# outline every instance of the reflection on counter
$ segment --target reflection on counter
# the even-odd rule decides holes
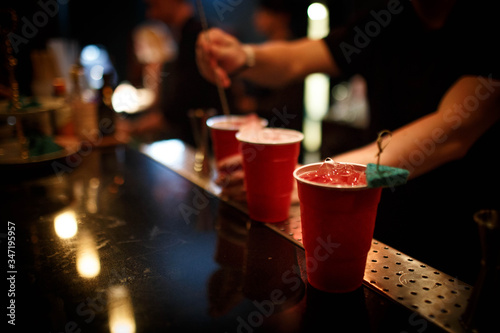
[[[318,290],[308,284],[307,287],[307,303],[304,326],[313,331],[319,331],[329,326],[335,332],[370,332],[369,320],[367,307],[365,301],[365,297],[363,288],[359,288],[352,292],[346,293],[329,293]]]
[[[109,323],[110,333],[136,333],[136,325],[131,297],[128,289],[124,286],[119,285],[110,287],[108,291],[108,301]]]
[[[407,329],[410,312],[402,306],[396,316],[379,319],[374,314],[384,296],[363,287],[364,295],[370,295],[369,319],[362,294],[354,294],[349,297],[335,297],[315,294],[310,286],[306,286],[305,253],[296,242],[263,224],[249,219],[246,213],[142,154],[127,148],[117,147],[113,149],[96,148],[70,173],[7,186],[9,197],[0,204],[6,218],[15,222],[19,269],[27,278],[19,279],[18,287],[25,292],[17,295],[19,323],[30,328],[22,331],[83,332],[262,332],[285,333],[313,332],[317,321],[336,327],[363,329],[372,322],[382,321],[409,332],[416,331]],[[293,223],[283,227],[289,234],[298,232]],[[395,332],[385,329],[364,331]],[[33,205],[22,205],[28,199]]]
[[[251,311],[247,314],[242,314],[234,323],[236,331],[251,332],[255,329],[260,329],[264,326],[273,331],[281,331],[285,327],[298,327],[300,320],[299,313],[303,304],[305,289],[298,260],[298,255],[294,248],[287,240],[280,238],[276,239],[275,234],[259,222],[253,222],[244,214],[231,209],[225,205],[220,205],[216,223],[217,239],[215,253],[215,261],[221,266],[211,276],[208,284],[210,305],[209,314],[217,319],[243,307],[248,307]]]
[[[247,254],[248,231],[251,222],[246,219],[237,219],[233,211],[228,210],[226,206],[220,205],[218,211],[215,228],[217,232],[217,237],[214,258],[219,267],[211,276],[208,282],[208,295],[210,303],[208,313],[214,317],[220,317],[225,315],[230,312],[233,308],[243,301],[244,297],[242,290]]]
[[[76,257],[77,270],[80,275],[85,278],[93,278],[99,275],[101,268],[99,256],[96,244],[90,232],[83,230],[78,234],[78,239]]]
[[[56,215],[54,219],[54,228],[57,235],[62,239],[67,239],[71,238],[75,236],[78,230],[78,226],[74,210],[64,210],[64,211]]]

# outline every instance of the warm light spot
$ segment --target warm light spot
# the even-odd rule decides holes
[[[76,235],[78,228],[75,212],[70,210],[71,211],[66,211],[56,216],[54,220],[54,225],[56,234],[61,238],[66,239],[70,238]]]
[[[115,90],[112,96],[112,104],[115,111],[117,112],[136,113],[144,110],[151,106],[154,102],[155,96],[154,92],[150,89],[145,88],[141,89],[137,89],[128,83],[121,83]]]
[[[108,296],[109,325],[111,333],[135,333],[136,329],[136,326],[131,299],[128,290],[123,286],[114,286],[109,289]]]
[[[91,235],[87,232],[81,232],[78,240],[76,257],[77,269],[78,273],[83,277],[88,278],[92,278],[97,276],[100,272],[100,261],[96,245]]]

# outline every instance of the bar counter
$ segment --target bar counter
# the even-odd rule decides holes
[[[304,249],[301,245],[299,207],[292,205],[290,220],[276,224],[266,224],[249,219],[244,206],[221,198],[212,176],[202,176],[193,171],[194,151],[180,141],[170,140],[135,149],[122,145],[101,148],[93,147],[62,159],[41,162],[36,165],[2,166],[2,201],[0,205],[3,226],[0,236],[3,251],[13,255],[3,261],[8,281],[4,293],[4,319],[10,332],[231,332],[315,332],[321,330],[338,332],[463,332],[459,321],[472,287],[420,262],[374,239],[369,257],[363,286],[354,292],[346,294],[331,294],[320,292],[307,284]]]

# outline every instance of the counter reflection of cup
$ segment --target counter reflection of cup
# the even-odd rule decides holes
[[[253,121],[263,127],[267,126],[267,120],[250,115],[220,115],[209,118],[206,123],[210,130],[214,155],[216,164],[226,158],[239,154],[239,143],[235,136],[241,126]]]
[[[258,303],[273,313],[278,313],[298,303],[303,297],[305,293],[305,285],[301,277],[299,265],[297,258],[296,247],[284,238],[277,239],[275,233],[261,223],[257,222],[252,222],[248,231],[247,248],[244,271],[244,281],[242,290],[247,299],[252,300],[254,304]]]
[[[283,221],[288,218],[291,201],[291,196],[294,185],[293,172],[297,164],[303,134],[295,130],[278,128],[264,128],[257,131],[239,131],[236,136],[241,143],[241,150],[243,161],[244,178],[248,208],[250,218],[258,221],[271,223]]]
[[[294,176],[297,181],[301,213],[302,237],[306,253],[306,260],[308,280],[313,287],[326,292],[349,292],[358,288],[362,285],[368,251],[371,247],[378,204],[380,199],[381,188],[368,188],[364,185],[345,185],[320,183],[303,179],[306,174],[316,171],[324,163],[314,163],[299,168],[294,172]],[[351,164],[357,172],[364,172],[366,165]]]

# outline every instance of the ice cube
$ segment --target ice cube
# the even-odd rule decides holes
[[[356,173],[356,172],[353,166],[352,165],[344,164],[343,167],[343,174],[347,176],[351,175],[355,173]]]
[[[344,185],[351,186],[364,185],[366,184],[366,180],[364,172],[358,172],[353,165],[345,164],[336,162],[330,158],[327,158],[320,167],[316,170],[316,181],[329,184],[336,185]]]
[[[317,170],[316,172],[318,176],[327,176],[333,173],[334,167],[333,163],[329,162],[332,161],[332,162],[334,161],[329,158],[327,158],[323,163]]]
[[[317,169],[317,175],[319,176],[323,176],[330,177],[334,175],[338,174],[342,167],[342,165],[341,164],[336,162],[332,159],[328,157],[324,161],[322,165]]]

